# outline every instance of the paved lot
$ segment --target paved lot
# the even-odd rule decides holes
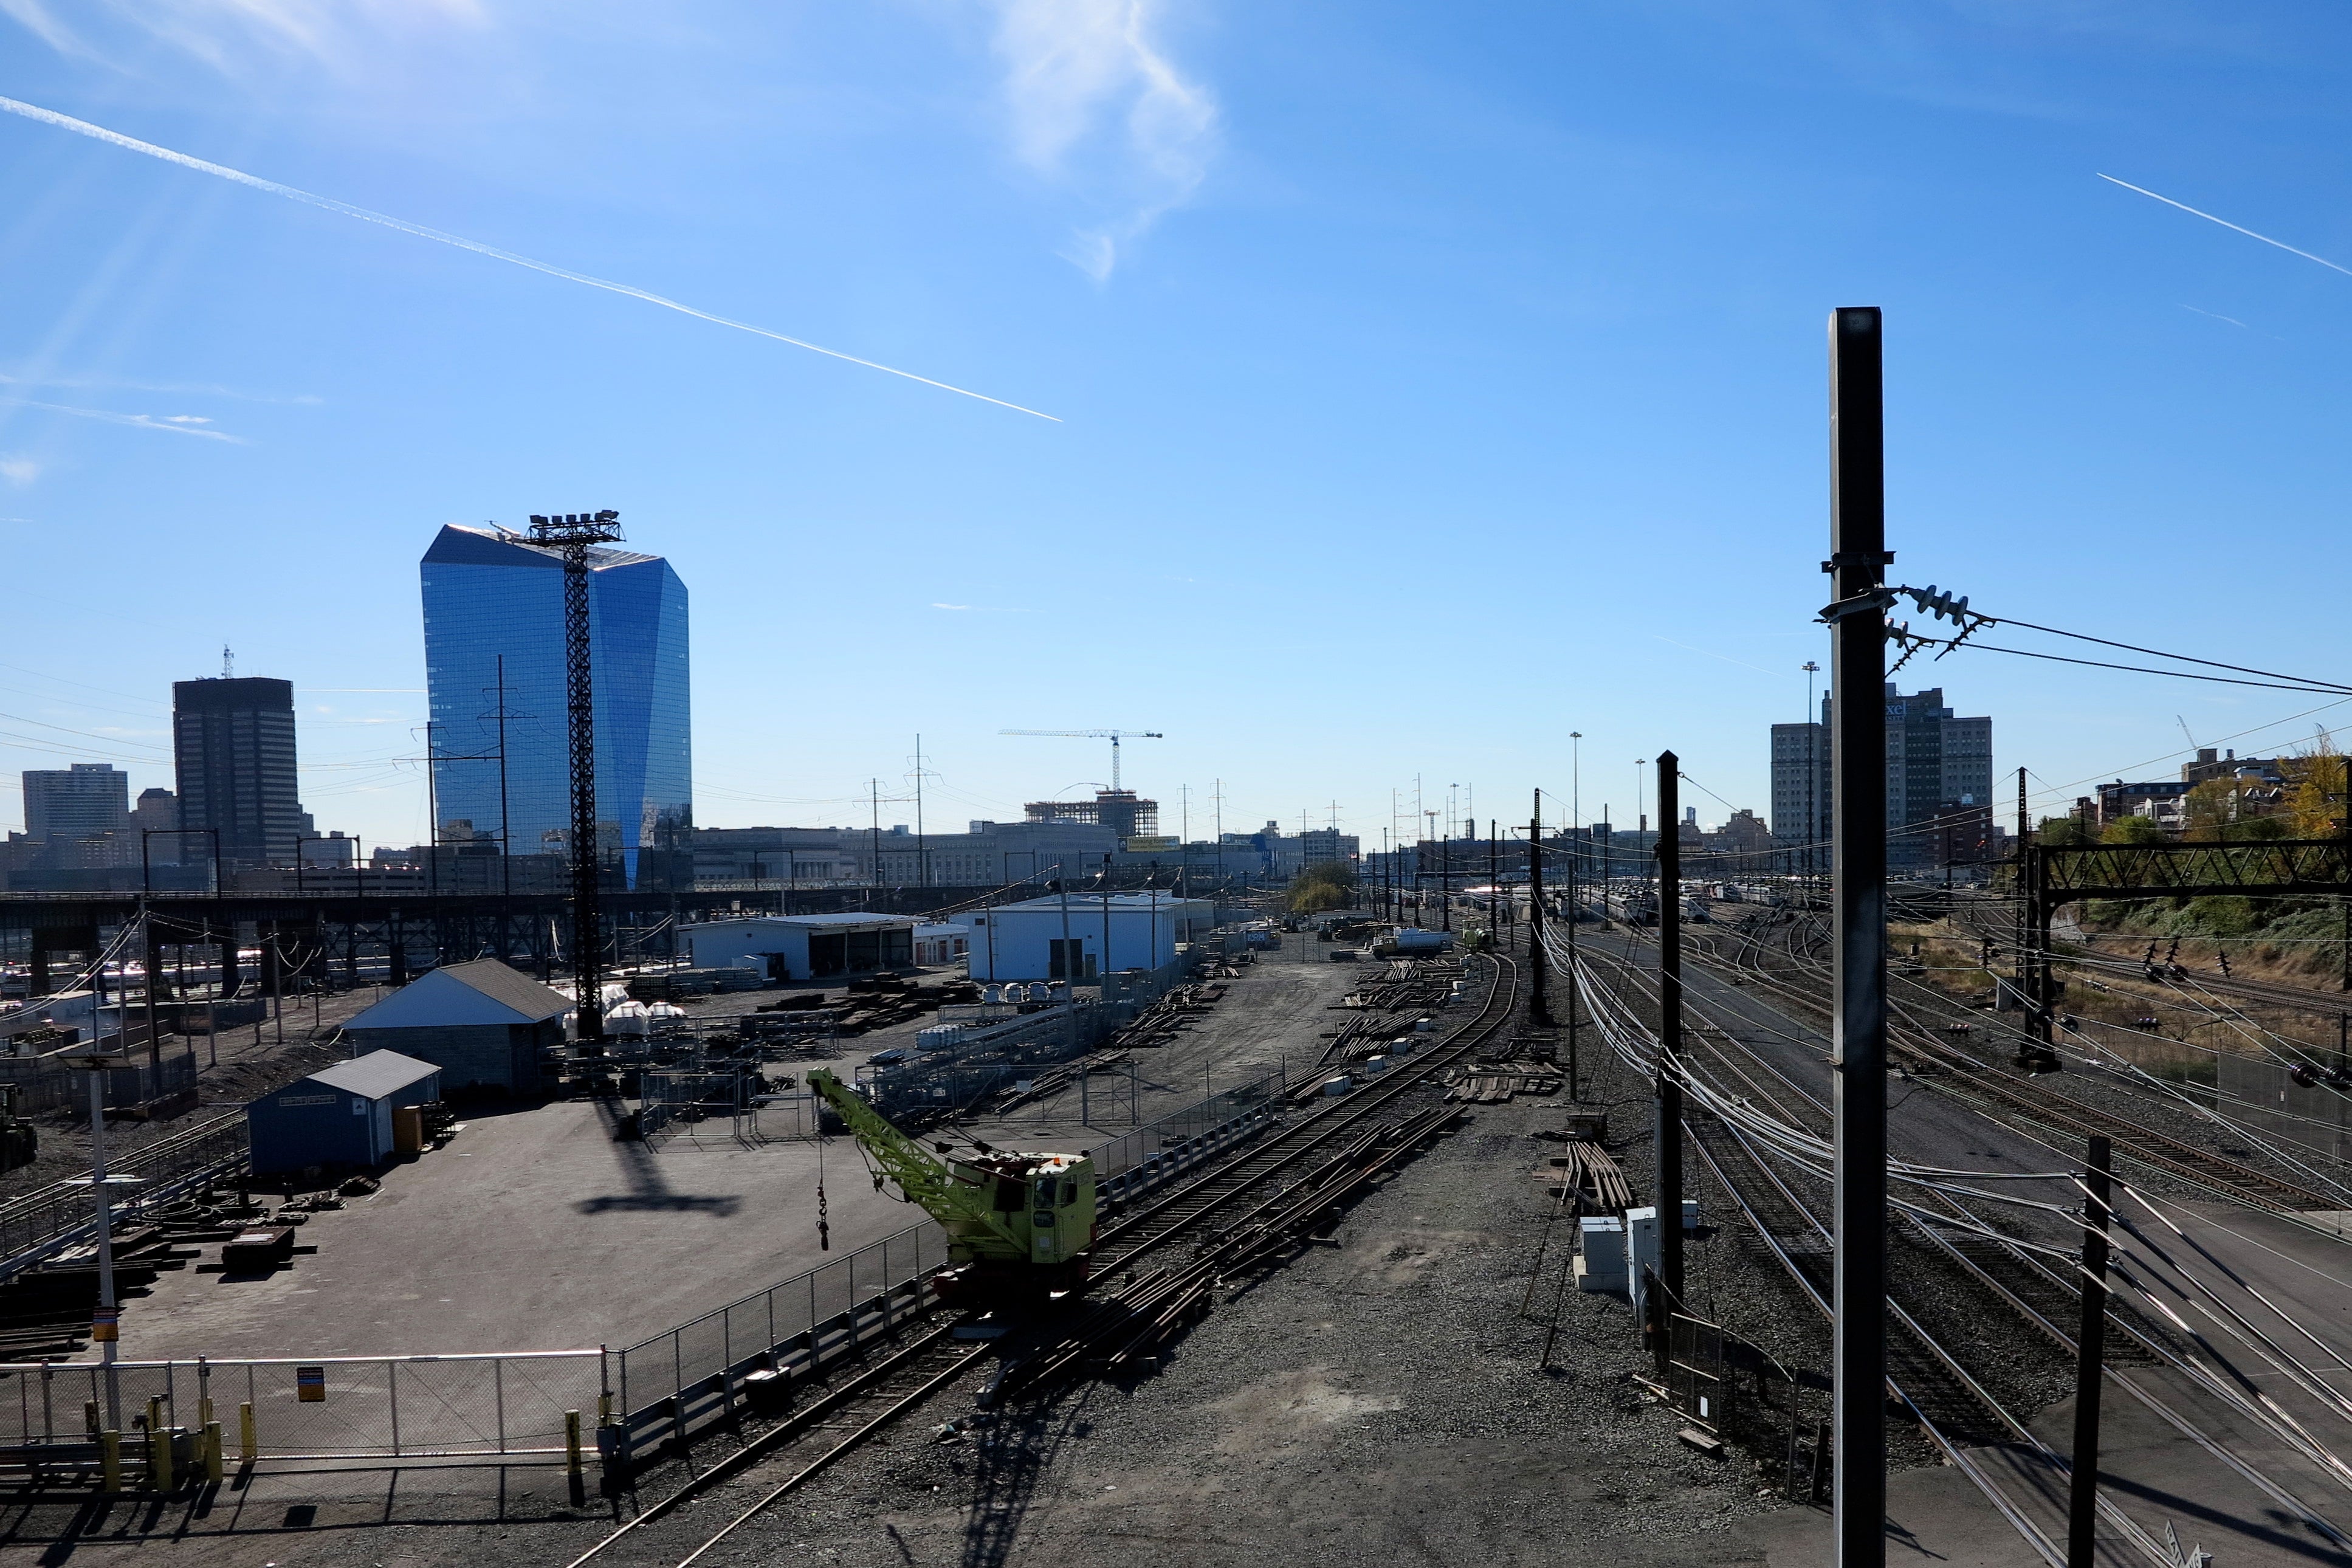
[[[310,1218],[299,1238],[320,1251],[263,1280],[188,1272],[163,1274],[152,1294],[126,1307],[121,1347],[127,1358],[454,1352],[619,1345],[817,1265],[815,1148],[791,1141],[742,1148],[716,1140],[649,1148],[611,1139],[605,1107],[571,1100],[473,1119],[447,1147],[393,1171],[378,1194]],[[852,1148],[834,1139],[824,1157],[835,1253],[911,1223],[919,1214],[875,1192]]]

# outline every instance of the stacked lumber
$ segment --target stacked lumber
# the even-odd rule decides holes
[[[1448,1071],[1446,1100],[1480,1104],[1506,1103],[1520,1094],[1539,1098],[1558,1093],[1565,1082],[1555,1064],[1536,1060],[1521,1060],[1454,1068]]]

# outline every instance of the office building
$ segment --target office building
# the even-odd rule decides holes
[[[1771,726],[1769,818],[1772,836],[1786,847],[1826,843],[1830,808],[1830,755],[1825,722],[1780,723]]]
[[[439,825],[466,820],[467,837],[488,834],[508,856],[566,856],[571,820],[562,553],[500,529],[450,526],[441,530],[421,563],[434,783]],[[667,562],[656,556],[606,547],[589,551],[597,817],[609,873],[629,887],[690,886],[693,858],[687,589]]]
[[[1948,827],[1965,819],[1975,837],[1990,842],[1992,792],[1992,721],[1988,717],[1957,717],[1937,688],[1903,695],[1892,681],[1885,686],[1885,755],[1890,866],[1913,868],[1939,863]],[[1772,829],[1784,845],[1827,845],[1832,803],[1828,732],[1832,712],[1832,697],[1823,695],[1820,723],[1772,725]]]
[[[264,678],[216,678],[173,683],[174,752],[180,826],[218,836],[220,858],[226,867],[290,866],[304,826],[298,794],[295,725],[290,681]],[[191,849],[191,860],[205,850]]]
[[[121,830],[130,823],[131,816],[128,775],[107,763],[77,763],[63,770],[27,770],[21,776],[26,837],[36,839],[71,839]]]

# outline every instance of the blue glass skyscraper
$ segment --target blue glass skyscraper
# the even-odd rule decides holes
[[[439,842],[503,840],[512,856],[564,855],[570,818],[562,555],[502,529],[451,526],[443,529],[420,563]],[[688,590],[662,557],[598,547],[589,551],[597,806],[602,848],[631,887],[686,886],[692,868]],[[499,762],[501,691],[505,714],[503,792]]]

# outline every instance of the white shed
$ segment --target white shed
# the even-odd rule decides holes
[[[1160,968],[1174,960],[1176,945],[1195,941],[1214,923],[1212,904],[1154,890],[1125,893],[1068,893],[996,906],[964,917],[971,927],[968,971],[972,979],[987,981],[1087,981],[1103,973]]]

